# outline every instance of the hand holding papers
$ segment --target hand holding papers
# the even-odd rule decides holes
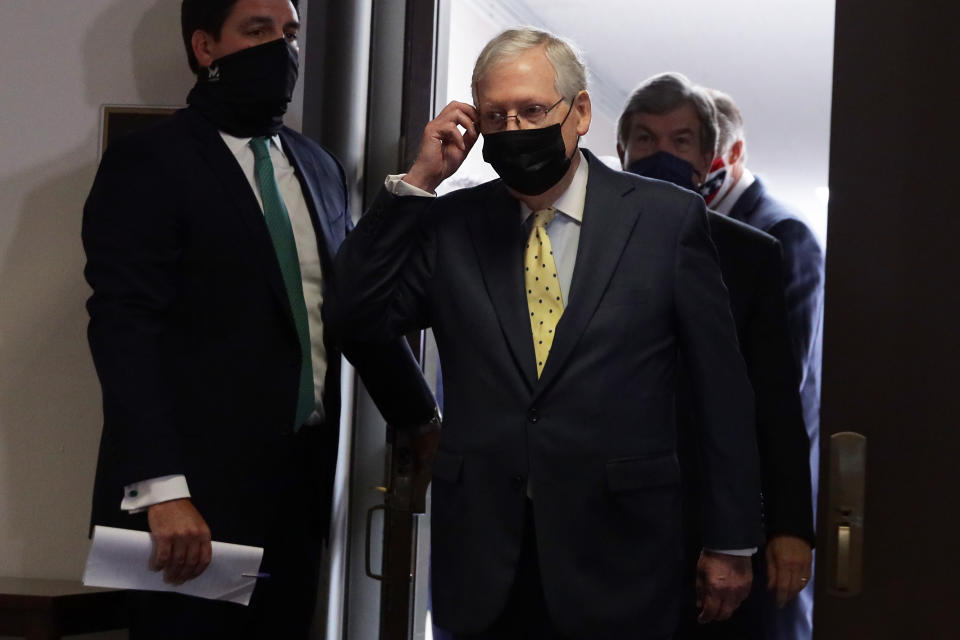
[[[180,585],[173,585],[163,581],[163,572],[151,570],[149,566],[153,543],[148,532],[96,526],[82,582],[89,586],[175,592],[204,598],[230,601],[244,605],[248,604],[258,579],[269,579],[259,571],[263,553],[263,548],[219,542],[212,542],[212,562],[201,575]]]

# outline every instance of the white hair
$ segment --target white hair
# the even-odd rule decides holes
[[[521,27],[504,31],[487,43],[477,59],[472,76],[472,90],[474,102],[478,103],[477,86],[479,81],[491,67],[508,60],[515,58],[529,50],[543,45],[547,57],[555,70],[555,86],[559,94],[566,100],[571,100],[587,86],[586,69],[581,52],[574,43],[545,31],[530,27]]]
[[[718,153],[726,155],[737,141],[743,141],[745,147],[743,118],[740,109],[729,95],[716,89],[706,89],[716,107],[719,127]]]

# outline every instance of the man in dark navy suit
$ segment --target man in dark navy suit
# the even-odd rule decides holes
[[[103,390],[104,420],[94,495],[92,523],[149,530],[156,544],[152,564],[173,584],[197,577],[211,561],[211,539],[265,548],[262,573],[249,607],[167,593],[140,593],[133,596],[131,638],[306,638],[316,599],[320,550],[326,537],[338,439],[340,348],[326,332],[320,307],[332,284],[333,256],[351,226],[343,170],[327,151],[281,124],[297,78],[298,11],[290,0],[183,0],[183,39],[197,80],[185,108],[160,125],[114,142],[106,152],[84,209],[83,240],[88,260],[85,274],[91,286],[89,341]],[[371,388],[392,392],[375,394],[387,419],[400,427],[431,423],[434,402],[407,347],[399,340],[352,350],[351,357]]]
[[[763,182],[746,168],[747,151],[742,113],[730,96],[715,90],[708,90],[717,108],[720,134],[716,164],[711,168],[712,186],[705,194],[710,206],[734,219],[766,232],[779,240],[782,248],[782,275],[785,287],[789,329],[794,359],[801,376],[800,389],[804,420],[810,443],[809,462],[812,480],[812,500],[816,504],[819,469],[819,421],[824,280],[824,252],[809,226],[787,206],[770,195]],[[767,617],[768,637],[789,640],[809,640],[812,636],[813,587],[811,579],[804,590],[781,610],[769,609],[771,615]]]
[[[759,507],[753,400],[701,198],[675,186],[610,169],[577,143],[591,125],[591,106],[582,59],[568,42],[536,29],[511,29],[491,40],[478,57],[473,76],[474,106],[454,101],[426,126],[418,158],[405,176],[393,176],[340,249],[328,318],[331,327],[352,339],[383,341],[416,327],[433,326],[443,367],[446,419],[432,468],[432,595],[436,623],[464,640],[671,638],[677,623],[681,572],[681,492],[676,450],[675,398],[678,362],[683,359],[704,418],[699,424],[709,489],[704,493],[701,613],[704,620],[727,618],[750,589],[750,552],[758,543]],[[434,190],[459,167],[481,134],[484,156],[501,178],[435,199]]]
[[[678,638],[761,638],[764,591],[768,583],[781,603],[793,597],[810,577],[810,548],[814,542],[807,462],[808,441],[804,427],[798,391],[799,373],[793,362],[787,324],[783,282],[780,273],[780,243],[770,235],[709,210],[711,237],[716,245],[725,284],[728,289],[740,345],[754,389],[757,409],[756,431],[761,463],[764,516],[765,550],[756,559],[753,592],[728,621],[697,625],[693,593],[694,560],[700,547],[699,511],[702,476],[695,425],[701,419],[688,384],[682,384],[678,404],[681,462],[684,474],[687,594]],[[665,73],[646,80],[633,92],[621,116],[618,129],[618,151],[625,170],[667,181],[698,192],[714,161],[718,131],[716,112],[709,95],[678,73]]]

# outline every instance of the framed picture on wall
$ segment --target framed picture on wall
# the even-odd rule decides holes
[[[132,132],[155,124],[169,117],[183,106],[159,106],[107,104],[102,106],[101,133],[99,142],[98,157],[102,156],[107,147],[111,142]]]

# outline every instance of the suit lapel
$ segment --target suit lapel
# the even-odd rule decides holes
[[[755,178],[754,182],[742,193],[730,211],[730,217],[741,222],[750,224],[749,218],[751,213],[755,210],[758,201],[762,195],[763,191],[763,187],[759,179]]]
[[[282,314],[289,319],[291,327],[295,326],[277,258],[262,211],[259,206],[250,184],[235,158],[214,127],[191,109],[182,112],[189,121],[193,135],[197,142],[197,151],[214,173],[228,199],[250,233],[251,243],[257,255],[258,261],[263,266],[266,279]]]
[[[522,249],[524,240],[519,204],[507,191],[500,181],[491,184],[492,196],[476,198],[473,202],[477,210],[467,217],[484,284],[500,322],[501,329],[518,366],[531,390],[536,382],[536,370],[532,336],[524,291]]]
[[[343,239],[343,234],[335,234],[327,214],[328,206],[323,193],[313,178],[313,174],[304,170],[306,160],[292,137],[287,134],[285,130],[281,130],[280,135],[284,150],[293,167],[299,182],[317,234],[317,243],[325,273],[330,273],[333,258],[340,243]]]
[[[618,174],[600,163],[589,152],[585,151],[590,168],[578,249],[569,296],[569,302],[557,326],[555,339],[534,395],[534,399],[544,390],[563,367],[583,333],[605,291],[640,214],[640,206],[625,206],[625,197],[636,189],[629,181],[618,180]]]

